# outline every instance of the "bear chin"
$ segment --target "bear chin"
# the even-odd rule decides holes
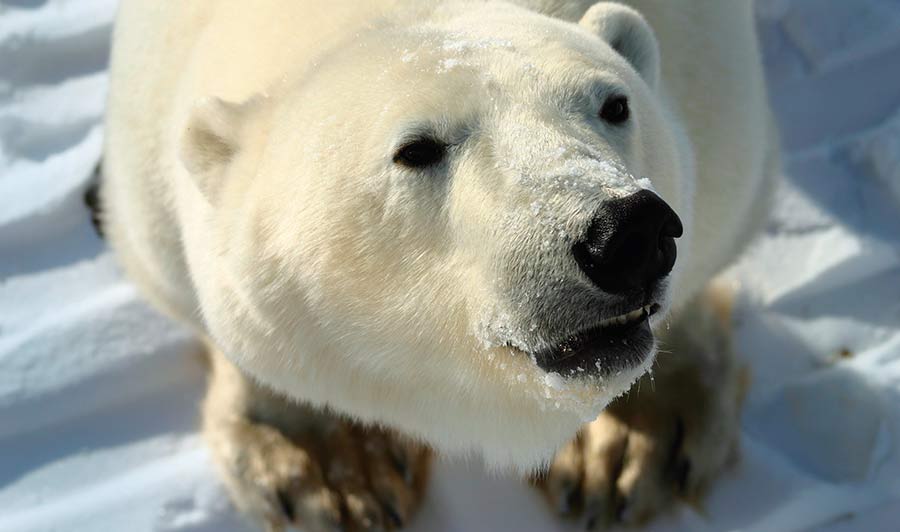
[[[630,312],[604,320],[596,326],[578,332],[556,345],[538,352],[534,357],[538,367],[549,373],[556,373],[566,377],[589,376],[608,377],[617,372],[641,365],[652,354],[655,344],[654,336],[650,326],[650,319],[660,308],[659,304],[653,303]]]
[[[522,383],[522,374],[517,374],[513,368],[509,379],[527,387],[532,400],[530,413],[499,424],[505,425],[510,429],[508,433],[500,426],[481,432],[476,447],[456,447],[452,441],[444,441],[439,437],[430,439],[438,449],[452,455],[467,455],[474,451],[482,457],[485,464],[490,470],[525,474],[544,468],[557,450],[571,439],[572,435],[583,425],[592,421],[613,401],[627,392],[638,379],[650,371],[656,358],[656,342],[638,363],[623,367],[605,376],[580,374],[576,377],[565,378],[560,373],[539,371],[540,376]],[[469,426],[470,431],[478,428],[476,423]],[[491,435],[505,434],[495,439]],[[517,437],[509,438],[512,433],[517,433]],[[522,427],[530,427],[523,434]]]

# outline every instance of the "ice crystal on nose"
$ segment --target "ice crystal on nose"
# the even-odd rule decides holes
[[[655,192],[655,190],[650,179],[646,177],[642,176],[642,177],[635,179],[635,183],[642,189],[650,190]]]
[[[543,381],[546,386],[551,389],[556,390],[562,390],[565,386],[565,381],[562,376],[557,373],[553,372],[545,375]]]

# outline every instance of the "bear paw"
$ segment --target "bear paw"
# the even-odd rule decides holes
[[[734,434],[715,442],[694,436],[688,431],[703,431],[702,427],[694,426],[679,416],[644,415],[625,419],[612,413],[604,413],[598,419],[584,427],[581,433],[557,454],[546,477],[539,481],[552,507],[562,516],[585,515],[588,531],[618,522],[627,525],[642,525],[680,497],[689,501],[698,500],[709,483],[726,465],[735,452]]]
[[[289,437],[272,426],[248,421],[233,423],[209,436],[217,462],[235,502],[241,509],[259,521],[268,532],[280,532],[295,524],[308,531],[396,530],[408,522],[422,499],[430,457],[428,449],[380,429],[365,428],[338,418],[317,420]]]

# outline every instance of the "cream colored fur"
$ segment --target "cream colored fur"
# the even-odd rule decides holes
[[[549,378],[521,351],[545,346],[554,330],[584,327],[591,314],[590,286],[567,253],[602,201],[651,185],[686,222],[668,299],[675,313],[736,255],[760,216],[757,204],[776,160],[749,2],[632,1],[653,31],[620,7],[600,3],[578,26],[591,1],[452,2],[222,0],[198,2],[123,0],[115,34],[103,191],[108,236],[128,274],[154,303],[210,340],[248,375],[292,398],[406,431],[447,452],[480,451],[491,464],[528,468],[542,462],[642,374],[651,362],[598,384]],[[425,123],[456,142],[447,171],[417,174],[393,165],[391,156],[408,131]],[[613,89],[628,94],[638,129],[627,137],[596,122],[596,107]],[[635,57],[624,58],[609,46],[608,37],[622,38]]]

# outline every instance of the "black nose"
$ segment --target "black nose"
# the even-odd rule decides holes
[[[597,287],[608,293],[617,294],[633,293],[640,290],[646,290],[672,270],[676,257],[676,246],[674,240],[682,235],[683,229],[680,219],[666,202],[649,190],[643,190],[629,196],[604,202],[594,219],[584,240],[573,245],[573,254],[578,265]]]

